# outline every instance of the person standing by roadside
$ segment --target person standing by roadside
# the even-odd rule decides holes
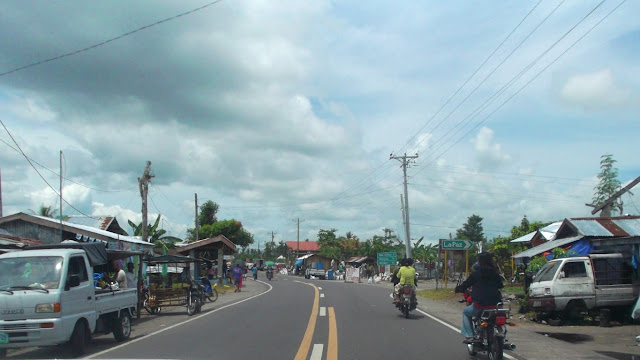
[[[242,277],[243,273],[241,267],[240,269],[240,264],[236,264],[236,266],[233,271],[233,275],[234,281],[236,285],[236,290],[235,288],[234,292],[240,292],[242,287]]]
[[[256,265],[254,264],[252,268],[252,271],[254,280],[257,280],[257,272],[258,270]]]
[[[137,288],[137,282],[136,275],[134,271],[134,264],[130,261],[127,265],[126,280],[128,288]]]

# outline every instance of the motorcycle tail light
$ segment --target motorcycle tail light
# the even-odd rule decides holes
[[[497,317],[496,318],[496,324],[499,325],[505,325],[506,323],[506,317],[499,316]]]
[[[410,294],[411,290],[409,289],[404,289],[403,292],[405,294]]]
[[[479,324],[481,325],[480,326],[484,328],[487,328],[489,324],[487,322],[483,322]]]

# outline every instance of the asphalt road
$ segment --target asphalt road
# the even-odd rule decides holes
[[[388,359],[392,358],[411,359],[421,358],[444,359],[469,359],[465,348],[461,343],[461,337],[450,329],[419,312],[412,312],[410,318],[406,319],[393,306],[387,289],[365,284],[354,284],[337,281],[306,280],[302,278],[277,275],[276,280],[266,283],[268,288],[265,293],[235,305],[220,309],[169,327],[156,334],[132,340],[96,354],[96,358],[169,358],[192,359],[333,359]]]
[[[224,294],[217,303],[205,305],[201,314],[189,318],[182,307],[164,311],[161,315],[146,316],[134,323],[131,340],[117,344],[110,335],[95,336],[85,357],[109,359],[125,358],[134,359],[248,359],[264,360],[275,359],[309,360],[366,359],[469,359],[461,337],[457,332],[419,311],[412,311],[408,320],[391,304],[390,288],[366,284],[345,283],[341,281],[305,280],[304,278],[277,274],[273,281],[265,281],[264,276],[260,276],[260,281],[246,280],[247,288],[241,293]],[[8,358],[66,358],[71,357],[65,347],[33,348],[10,353]],[[479,354],[478,359],[486,359],[485,355]]]

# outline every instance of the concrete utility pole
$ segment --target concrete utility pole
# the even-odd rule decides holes
[[[147,224],[148,220],[147,204],[147,200],[149,184],[150,180],[154,177],[150,172],[151,161],[147,161],[145,169],[142,177],[138,178],[139,186],[142,202],[142,239],[144,242],[148,242]]]
[[[199,231],[198,206],[198,202],[197,193],[195,193],[195,235],[194,233],[195,240],[193,241],[198,241],[199,239]]]
[[[300,229],[300,224],[301,220],[298,218],[297,219],[297,244],[296,255],[296,259],[299,258],[299,249],[300,235],[299,237]],[[301,221],[304,222],[304,220]],[[296,221],[295,219],[294,221]]]
[[[401,209],[403,225],[405,230],[405,236],[407,235],[406,233],[407,225],[405,209],[404,204],[403,196],[401,193],[400,197],[401,203]],[[405,257],[410,259],[411,255],[411,250],[410,241],[408,241],[408,238],[405,238]]]
[[[2,204],[2,192],[1,188],[2,190],[1,183],[2,185],[1,176],[1,169],[0,172],[0,218],[3,217],[2,210],[3,205]]]
[[[411,257],[410,248],[410,227],[409,204],[407,184],[407,166],[418,157],[418,154],[411,156],[407,156],[406,153],[402,156],[393,156],[393,154],[390,155],[390,159],[395,159],[401,162],[403,170],[404,178],[404,212],[405,234],[405,241],[407,252],[406,257]]]
[[[63,200],[62,191],[63,185],[62,180],[63,182],[62,167],[62,158],[63,154],[61,150],[60,151],[60,156],[59,154],[60,160],[60,187],[59,191],[60,199],[60,208],[59,212],[60,220],[60,242],[64,241],[63,232],[62,216],[63,216],[62,210],[63,208]]]

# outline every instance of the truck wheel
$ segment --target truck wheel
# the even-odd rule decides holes
[[[83,320],[79,320],[76,324],[73,331],[70,339],[68,343],[69,348],[74,356],[80,356],[85,354],[89,337],[88,333],[87,335],[88,330]]]
[[[130,337],[131,331],[131,317],[128,312],[122,311],[120,317],[114,320],[113,333],[114,337],[117,342],[121,342],[126,340]]]

